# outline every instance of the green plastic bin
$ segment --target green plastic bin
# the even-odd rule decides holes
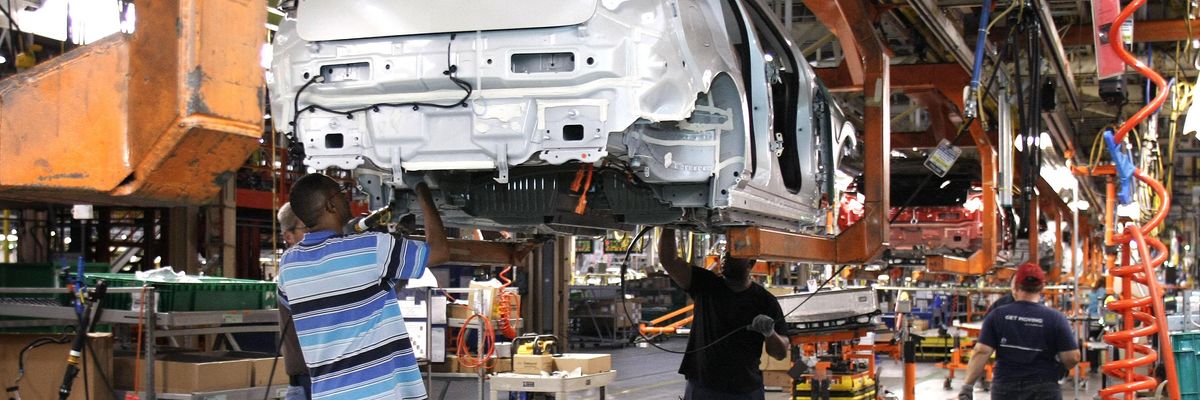
[[[63,264],[45,263],[0,263],[0,287],[21,287],[46,288],[65,287],[67,282],[60,280]],[[0,328],[0,333],[48,333],[57,334],[67,331],[66,326],[45,326],[41,327],[24,327]],[[0,298],[49,299],[56,299],[60,305],[69,305],[71,300],[68,294],[0,294]],[[84,263],[85,273],[102,272],[107,272],[111,265],[107,263]],[[0,316],[1,321],[10,321],[33,320],[37,318],[28,318]],[[97,331],[108,331],[108,326],[97,326]],[[72,263],[69,269],[73,272],[76,268],[76,264]]]
[[[1175,357],[1177,380],[1180,388],[1181,400],[1200,400],[1200,332],[1189,332],[1185,333],[1175,333],[1170,336],[1172,347]]]
[[[276,306],[276,290],[274,282],[216,277],[198,277],[201,282],[195,283],[165,282],[151,282],[139,280],[132,274],[89,274],[86,282],[92,286],[101,279],[108,282],[109,287],[140,287],[144,285],[153,286],[158,294],[158,312],[182,311],[218,311],[268,309]],[[131,308],[133,295],[124,293],[119,294],[111,293],[105,298],[105,308],[129,310]]]

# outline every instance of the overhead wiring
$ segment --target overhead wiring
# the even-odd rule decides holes
[[[447,68],[443,73],[453,84],[463,90],[464,94],[459,100],[448,104],[425,102],[390,102],[376,103],[346,110],[338,110],[314,103],[300,108],[300,97],[307,89],[315,83],[325,83],[324,74],[319,73],[315,74],[305,83],[299,89],[294,96],[293,103],[294,112],[289,124],[292,130],[288,137],[294,141],[297,137],[299,116],[304,112],[310,112],[321,111],[344,116],[348,119],[354,119],[354,114],[369,111],[378,112],[383,108],[397,108],[410,107],[415,111],[423,107],[430,107],[442,109],[448,109],[460,107],[466,107],[473,92],[473,85],[457,76],[458,67],[451,62],[452,47],[456,34],[451,33],[449,38],[446,55]]]

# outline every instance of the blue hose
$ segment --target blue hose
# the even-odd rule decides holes
[[[1120,205],[1127,205],[1133,202],[1133,178],[1136,168],[1130,154],[1124,150],[1120,143],[1115,142],[1114,132],[1111,128],[1105,130],[1103,136],[1107,149],[1111,156],[1112,160],[1115,165],[1118,182],[1118,189],[1117,194]]]
[[[982,73],[983,57],[985,50],[987,32],[987,27],[989,23],[990,11],[992,4],[992,0],[984,0],[983,7],[979,23],[978,34],[974,56],[974,63],[970,85],[964,104],[964,115],[968,118],[976,118],[979,100],[978,97],[978,89],[980,85],[980,78]]]
[[[980,18],[974,56],[974,62],[970,87],[973,92],[979,88],[984,54],[987,34],[987,27],[989,23],[992,0],[984,0]]]

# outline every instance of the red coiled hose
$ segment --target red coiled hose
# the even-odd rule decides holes
[[[1167,349],[1162,356],[1168,378],[1168,389],[1171,400],[1179,400],[1180,396],[1173,354],[1170,350],[1170,340],[1166,325],[1162,291],[1154,269],[1167,259],[1167,246],[1149,234],[1163,222],[1170,207],[1170,196],[1161,183],[1138,170],[1133,173],[1137,179],[1151,188],[1161,200],[1161,204],[1150,221],[1140,226],[1128,226],[1119,235],[1114,227],[1108,227],[1114,230],[1111,244],[1120,244],[1123,256],[1121,265],[1112,267],[1109,272],[1113,276],[1122,278],[1121,299],[1108,303],[1107,308],[1123,316],[1123,330],[1103,335],[1104,341],[1125,352],[1124,359],[1103,364],[1101,368],[1102,372],[1123,382],[1101,389],[1099,393],[1104,400],[1116,399],[1118,394],[1124,394],[1124,399],[1135,399],[1135,392],[1155,389],[1159,382],[1153,377],[1137,373],[1137,368],[1150,366],[1159,360],[1159,354],[1155,349],[1144,344],[1134,343],[1136,339],[1158,334],[1160,346]],[[1151,80],[1158,87],[1157,96],[1121,125],[1113,136],[1119,144],[1133,128],[1159,109],[1167,98],[1169,91],[1163,78],[1127,51],[1121,38],[1120,27],[1147,0],[1134,0],[1121,11],[1108,33],[1111,44],[1123,62]],[[1135,281],[1148,287],[1150,297],[1135,297],[1131,287]],[[1139,256],[1138,263],[1132,263],[1130,254],[1135,242]],[[1113,207],[1116,201],[1111,190],[1107,198],[1107,207]],[[1155,255],[1151,255],[1150,247],[1156,251]]]

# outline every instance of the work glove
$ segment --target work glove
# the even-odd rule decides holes
[[[754,318],[748,329],[761,334],[765,337],[771,337],[774,333],[774,320],[768,316],[760,314]]]
[[[960,400],[973,400],[974,385],[968,385],[964,384],[961,388],[957,398]]]

